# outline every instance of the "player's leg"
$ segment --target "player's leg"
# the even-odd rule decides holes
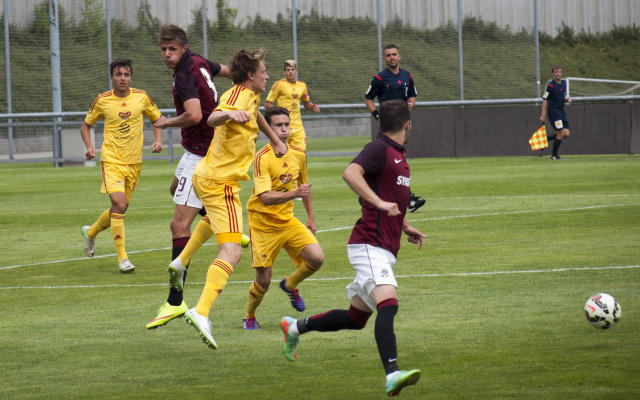
[[[397,357],[397,344],[394,329],[394,320],[398,310],[397,291],[396,286],[389,284],[376,286],[369,294],[370,298],[376,303],[377,313],[374,330],[375,338],[379,353],[386,375],[387,382],[386,387],[386,391],[389,396],[397,396],[403,387],[416,384],[420,377],[420,370],[401,371],[398,366]]]
[[[296,270],[290,275],[280,282],[280,288],[289,296],[292,306],[298,311],[304,311],[306,307],[297,287],[305,279],[311,276],[320,269],[324,261],[324,254],[314,235],[299,220],[294,218],[287,225],[283,231],[285,240],[284,247],[296,266]]]
[[[333,309],[326,312],[302,319],[297,320],[288,316],[283,317],[280,324],[284,334],[285,338],[283,345],[283,352],[286,358],[290,361],[295,361],[297,354],[297,346],[300,335],[313,331],[324,332],[331,332],[343,330],[359,330],[364,328],[368,320],[372,314],[371,310],[365,302],[356,295],[351,300],[350,306],[348,310],[343,310]]]
[[[255,273],[255,279],[249,289],[249,294],[245,313],[243,321],[243,328],[246,330],[253,330],[258,329],[260,325],[256,319],[256,312],[270,286],[272,271],[272,267],[254,267]]]
[[[221,182],[194,176],[193,182],[195,192],[204,205],[215,232],[219,249],[219,253],[208,269],[205,286],[196,307],[186,313],[186,319],[200,334],[209,347],[217,348],[211,333],[211,326],[208,316],[212,307],[224,288],[233,270],[240,260],[242,255],[241,249],[242,233],[242,207],[240,202],[239,193],[241,186],[236,182]]]
[[[91,225],[83,226],[81,232],[85,240],[84,250],[88,257],[93,257],[95,250],[95,239],[98,234],[111,227],[111,207],[102,212],[98,219]],[[102,179],[103,177],[100,193],[108,193],[107,188],[108,182],[112,182],[116,180],[111,178],[112,170],[111,165],[101,162]]]

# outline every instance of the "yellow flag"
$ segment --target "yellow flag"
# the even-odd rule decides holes
[[[548,147],[548,143],[547,139],[545,126],[543,125],[533,134],[529,141],[532,150],[536,150],[543,149]]]

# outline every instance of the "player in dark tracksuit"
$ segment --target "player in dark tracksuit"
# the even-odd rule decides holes
[[[571,99],[567,97],[566,81],[562,80],[562,67],[558,65],[552,66],[553,79],[547,82],[543,96],[542,109],[540,120],[542,124],[545,124],[547,115],[554,128],[556,133],[547,136],[547,140],[554,140],[553,150],[551,160],[559,160],[558,150],[561,144],[563,139],[568,138],[570,134],[568,121],[564,109],[564,102],[571,104]]]
[[[417,94],[416,88],[411,74],[407,71],[399,67],[399,62],[401,58],[397,46],[392,44],[385,47],[384,52],[384,58],[387,68],[374,76],[370,85],[365,95],[365,103],[372,116],[378,120],[379,113],[373,100],[377,97],[380,104],[390,100],[399,99],[407,102],[410,110],[412,110],[416,100]],[[425,204],[426,200],[416,196],[410,191],[409,211],[413,212]]]

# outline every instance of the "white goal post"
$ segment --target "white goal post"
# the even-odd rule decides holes
[[[565,77],[567,88],[567,97],[600,97],[620,96],[629,95],[640,95],[640,81],[614,80],[589,78]]]

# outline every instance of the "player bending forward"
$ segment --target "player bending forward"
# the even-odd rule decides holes
[[[290,298],[292,306],[298,311],[305,311],[305,304],[297,289],[299,283],[316,272],[323,264],[324,254],[315,237],[316,228],[312,209],[310,191],[311,183],[308,183],[306,155],[305,151],[293,145],[288,145],[287,154],[279,159],[275,156],[272,148],[269,144],[257,152],[254,161],[254,189],[247,206],[252,255],[252,267],[255,268],[256,277],[250,288],[246,311],[243,322],[244,330],[254,330],[260,328],[256,318],[256,310],[262,301],[271,284],[272,266],[280,251],[284,247],[297,268],[290,276],[280,281],[280,287]],[[264,118],[285,146],[290,134],[290,125],[289,111],[282,107],[274,107],[267,109]],[[293,215],[293,198],[302,198],[308,217],[306,226]]]
[[[283,317],[281,324],[285,337],[283,351],[286,358],[291,361],[295,360],[299,336],[311,331],[327,332],[347,329],[358,330],[364,328],[373,311],[377,310],[375,325],[375,339],[386,374],[386,393],[390,396],[397,396],[403,387],[416,384],[422,374],[420,370],[400,371],[397,362],[397,351],[394,330],[394,319],[398,309],[397,292],[397,283],[393,274],[402,231],[408,235],[409,242],[419,244],[419,250],[425,235],[410,225],[405,217],[409,201],[410,170],[406,158],[404,145],[409,138],[411,127],[411,118],[408,104],[401,100],[391,100],[380,105],[379,118],[380,132],[375,140],[366,146],[345,170],[343,178],[354,192],[360,196],[362,205],[362,216],[356,223],[348,243],[348,258],[356,273],[354,281],[346,287],[346,293],[351,302],[348,310],[332,310],[301,320],[296,320],[288,316]]]

